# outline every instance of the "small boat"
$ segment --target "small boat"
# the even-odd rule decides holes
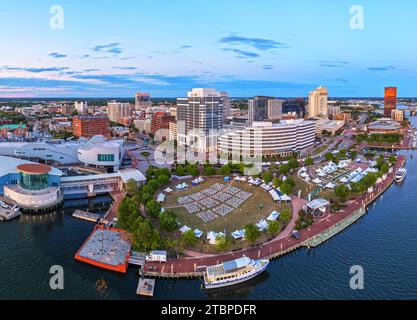
[[[396,183],[401,183],[405,178],[407,174],[407,170],[404,168],[400,168],[396,173],[395,178],[394,178]]]
[[[255,260],[244,256],[241,258],[224,262],[220,264],[207,267],[204,277],[204,285],[206,289],[212,289],[225,287],[235,285],[252,279],[261,274],[266,269],[269,264],[269,259],[263,259]]]

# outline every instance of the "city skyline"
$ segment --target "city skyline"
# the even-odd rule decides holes
[[[398,97],[416,97],[417,78],[416,66],[413,60],[417,50],[410,40],[416,27],[417,4],[413,1],[391,4],[382,4],[370,1],[361,1],[364,17],[363,30],[350,27],[352,3],[344,0],[337,3],[322,0],[315,4],[303,0],[296,5],[280,1],[214,1],[204,3],[185,1],[123,1],[124,4],[74,1],[61,1],[57,3],[47,0],[22,4],[18,1],[3,1],[0,5],[0,27],[4,48],[0,53],[0,98],[85,97],[133,97],[136,92],[149,92],[152,97],[183,97],[190,88],[211,87],[228,92],[231,97],[248,97],[258,95],[286,97],[307,97],[309,91],[321,85],[327,87],[331,97],[384,97],[384,87],[395,86],[399,88]],[[54,14],[49,11],[55,5],[62,6],[64,19],[63,29],[54,29],[49,26]],[[194,11],[206,13],[194,16]],[[395,24],[385,23],[395,19]],[[211,21],[208,28],[207,19]]]

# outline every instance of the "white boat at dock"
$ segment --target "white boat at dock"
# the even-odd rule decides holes
[[[405,178],[407,174],[407,170],[404,168],[400,168],[396,173],[395,178],[394,178],[396,183],[401,183]]]
[[[12,207],[9,206],[6,208],[2,206],[0,208],[0,221],[8,221],[17,217],[21,215],[20,208],[16,206]]]
[[[244,257],[229,261],[224,262],[220,264],[207,267],[204,277],[204,284],[206,289],[212,289],[225,287],[235,285],[252,279],[265,271],[269,263],[269,259],[263,259],[255,260],[244,256]]]

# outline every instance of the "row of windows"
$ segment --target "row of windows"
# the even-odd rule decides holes
[[[97,160],[100,162],[113,162],[115,158],[114,155],[115,154],[98,154],[97,156]]]

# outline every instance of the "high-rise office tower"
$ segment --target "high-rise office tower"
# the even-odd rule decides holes
[[[385,88],[384,101],[384,116],[391,117],[391,112],[396,109],[397,103],[397,87],[387,87]]]
[[[327,106],[328,98],[328,90],[321,86],[316,89],[312,91],[311,90],[309,94],[308,111],[308,116],[311,118],[327,118],[328,112],[328,104]]]
[[[113,101],[109,102],[108,101],[107,111],[109,120],[113,122],[119,123],[121,119],[122,118],[129,117],[130,115],[130,104],[128,103],[124,103]]]
[[[138,110],[143,110],[147,108],[152,106],[151,98],[149,93],[136,93],[135,98],[135,109]]]
[[[221,95],[223,99],[224,113],[225,120],[226,119],[231,116],[231,109],[232,105],[230,100],[229,97],[228,93],[222,90]]]
[[[217,147],[217,141],[218,131],[223,128],[224,118],[224,107],[222,94],[214,89],[208,88],[194,88],[188,93],[187,98],[177,98],[177,114],[178,136],[178,143],[189,146],[202,151]]]
[[[274,97],[262,96],[257,96],[252,99],[249,100],[248,105],[248,124],[251,125],[255,121],[263,121],[268,119],[268,101],[270,100],[274,100],[275,98]]]
[[[267,118],[270,120],[277,120],[281,119],[282,115],[283,107],[284,100],[276,99],[271,99],[273,100],[268,100],[267,105]]]
[[[286,99],[283,104],[282,109],[283,116],[284,115],[289,115],[287,114],[294,115],[298,116],[296,117],[301,119],[305,117],[306,115],[306,99],[304,98],[295,98],[291,99]]]
[[[111,134],[109,130],[110,124],[109,120],[106,115],[97,116],[87,115],[78,115],[73,118],[72,129],[73,127],[73,134],[77,137],[81,137],[90,138],[96,135],[102,135],[107,137]]]

